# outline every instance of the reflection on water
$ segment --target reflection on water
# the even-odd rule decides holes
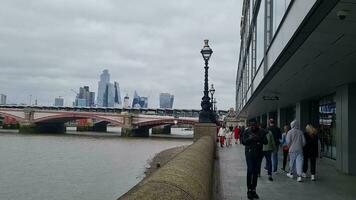
[[[58,200],[87,199],[98,200],[96,199],[110,200],[115,199],[127,191],[140,181],[143,177],[144,167],[149,159],[157,153],[165,149],[177,146],[190,144],[191,140],[176,140],[141,138],[99,137],[93,137],[70,135],[27,135],[0,133],[0,199],[19,200],[41,200],[49,199]],[[111,132],[107,134],[116,134]]]

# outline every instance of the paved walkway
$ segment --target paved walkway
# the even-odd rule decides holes
[[[348,176],[337,172],[332,161],[326,158],[317,160],[317,181],[310,181],[310,178],[305,179],[300,183],[293,179],[288,178],[285,173],[280,171],[275,175],[273,176],[274,180],[273,182],[267,181],[267,173],[262,169],[261,173],[262,177],[258,181],[257,192],[259,195],[261,200],[306,200],[310,199],[335,200],[356,200],[356,176]],[[218,147],[217,173],[220,177],[217,181],[218,183],[217,199],[226,200],[234,200],[247,199],[246,192],[247,192],[246,183],[246,164],[244,154],[244,147],[239,144],[237,145],[233,144],[233,146],[228,148],[222,148]]]

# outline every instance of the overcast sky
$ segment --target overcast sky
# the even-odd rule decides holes
[[[71,105],[75,97],[71,89],[78,91],[80,86],[88,85],[91,91],[97,93],[99,77],[103,69],[108,69],[112,80],[120,83],[122,97],[127,93],[131,98],[135,89],[140,96],[149,96],[149,107],[155,108],[159,106],[159,92],[169,92],[175,95],[174,107],[199,109],[202,95],[204,75],[202,58],[200,54],[204,39],[210,39],[210,45],[214,52],[210,61],[209,84],[214,83],[218,109],[227,109],[235,106],[235,81],[239,50],[239,29],[242,0],[182,0],[176,1],[162,0],[32,0],[2,0],[0,8],[0,93],[7,94],[7,103],[28,103],[32,94],[32,103],[36,97],[41,105],[53,105],[55,97],[63,96],[67,105]]]

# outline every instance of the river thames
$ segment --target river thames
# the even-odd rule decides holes
[[[6,133],[3,129],[0,133],[0,200],[43,200],[47,199],[56,200],[79,200],[83,199],[88,200],[114,200],[126,192],[143,179],[145,169],[148,165],[148,161],[153,158],[155,154],[163,150],[174,147],[191,144],[192,140],[179,139],[149,138],[128,138],[114,137],[115,133],[104,134],[96,133],[88,136],[84,135],[67,134],[59,135],[31,135],[11,133]],[[173,132],[181,132],[176,130]]]

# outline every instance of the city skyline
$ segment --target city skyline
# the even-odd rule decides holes
[[[238,60],[236,56],[239,49],[239,38],[236,34],[239,30],[239,12],[241,8],[240,2],[229,0],[223,2],[207,1],[194,1],[172,2],[160,0],[149,2],[104,0],[99,2],[81,0],[63,3],[55,0],[50,2],[44,1],[40,3],[4,0],[0,9],[3,16],[0,20],[2,25],[0,43],[3,47],[0,56],[0,93],[6,94],[8,103],[28,103],[32,94],[32,100],[38,98],[38,104],[45,105],[52,105],[55,97],[62,96],[67,106],[71,105],[75,98],[71,90],[86,85],[96,91],[97,85],[97,77],[103,69],[109,69],[112,79],[120,82],[122,94],[128,93],[131,98],[135,90],[139,91],[141,96],[150,96],[150,107],[159,107],[159,93],[166,92],[175,94],[175,108],[185,108],[200,109],[200,103],[203,95],[204,69],[204,62],[200,54],[204,39],[210,39],[210,44],[214,52],[210,60],[209,83],[215,83],[218,108],[227,109],[234,106],[236,65]],[[26,12],[30,9],[37,12]],[[203,4],[207,9],[202,9]]]

